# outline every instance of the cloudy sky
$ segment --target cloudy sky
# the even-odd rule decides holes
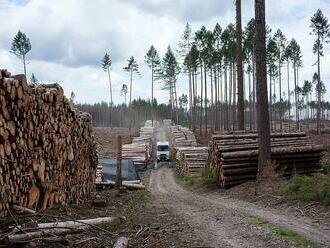
[[[126,60],[133,55],[140,65],[142,77],[135,79],[133,87],[133,97],[150,97],[150,73],[144,62],[144,55],[152,43],[162,56],[169,44],[175,48],[186,23],[190,23],[194,31],[204,25],[212,30],[217,21],[223,27],[235,21],[235,13],[234,0],[92,0],[0,0],[0,68],[7,68],[14,74],[22,73],[23,69],[20,61],[13,54],[9,53],[12,39],[19,29],[28,35],[32,44],[32,49],[28,56],[28,63],[27,67],[29,78],[33,71],[39,81],[50,82],[60,82],[68,96],[74,90],[77,102],[98,102],[109,98],[107,76],[100,66],[100,61],[106,51],[110,51],[113,63],[112,73],[115,103],[123,102],[123,97],[119,95],[122,83],[128,83],[129,77],[122,69],[127,64]],[[330,19],[330,0],[266,0],[266,14],[268,23],[274,31],[279,27],[289,39],[295,38],[301,46],[303,55],[303,66],[300,75],[300,80],[311,79],[316,69],[313,65],[317,59],[312,52],[314,37],[309,35],[310,31],[309,24],[310,18],[319,7],[325,15]],[[326,44],[325,49],[325,56],[322,60],[322,78],[330,92],[330,44]],[[254,0],[243,0],[243,25],[254,16]],[[167,93],[161,90],[161,85],[157,85],[155,94],[158,99],[163,102],[167,101]],[[186,91],[187,81],[183,76],[178,83],[179,93]]]

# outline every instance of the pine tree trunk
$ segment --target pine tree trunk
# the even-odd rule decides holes
[[[297,116],[298,130],[300,130],[300,106],[299,108],[300,102],[300,91],[298,95],[297,94],[298,103],[297,112]],[[297,87],[299,87],[299,73],[298,75],[299,70],[298,65],[296,69],[297,79]]]
[[[237,114],[238,124],[238,128],[239,130],[243,130],[245,129],[244,124],[244,91],[243,70],[243,62],[242,41],[242,31],[241,4],[241,0],[236,0],[236,27],[237,33],[236,31],[237,37],[237,62],[236,60],[237,68],[237,75],[238,97],[238,109]]]
[[[259,141],[258,172],[260,176],[263,168],[271,159],[270,135],[269,114],[267,91],[267,80],[266,57],[266,38],[265,15],[265,0],[255,0],[255,14],[256,36],[256,46],[255,50],[256,56],[256,76],[257,98],[257,103],[258,125]]]
[[[290,130],[291,114],[291,106],[290,91],[290,69],[289,60],[287,60],[287,80],[288,96],[289,112],[288,123],[290,124],[288,125],[289,127]]]
[[[205,136],[207,136],[208,131],[207,114],[208,109],[207,106],[207,99],[208,101],[207,96],[207,69],[205,65],[204,66],[204,77],[205,97],[204,101],[205,115],[204,117],[205,121]]]
[[[195,103],[195,84],[194,71],[192,71],[191,80],[192,78],[192,98],[193,96],[191,108],[192,108],[191,116],[192,128],[193,132],[195,132],[195,106],[196,108]]]
[[[129,101],[129,105],[131,105],[132,95],[132,80],[133,72],[131,68],[130,73],[130,92]]]
[[[273,90],[274,99],[273,102],[274,104],[272,108],[273,113],[272,114],[273,117],[271,123],[271,127],[273,126],[272,130],[273,128],[275,131],[277,127],[276,126],[276,110],[275,106],[276,102],[276,87],[275,74],[273,78],[274,90],[273,88],[274,92]]]
[[[218,81],[219,81],[217,77],[217,70],[215,65],[214,70],[214,85],[215,89],[214,87],[215,97],[215,113],[211,113],[214,114],[215,114],[215,121],[214,125],[215,131],[218,131],[219,130],[218,126],[219,128],[218,121],[219,123],[218,108],[219,97],[218,94]]]
[[[227,70],[227,66],[225,63],[224,77],[225,75],[225,87],[224,91],[225,99],[225,105],[224,105],[226,117],[225,115],[225,123],[224,121],[225,130],[229,130],[229,110],[228,93],[228,85]]]
[[[224,110],[223,106],[224,100],[223,94],[222,71],[221,64],[220,62],[219,73],[219,90],[218,88],[219,94],[219,103],[220,119],[219,123],[220,125],[220,129],[223,130],[224,126]]]
[[[173,84],[174,86],[174,90],[175,104],[175,110],[176,118],[176,122],[177,124],[179,120],[178,117],[178,107],[177,94],[176,83],[174,80]]]
[[[192,80],[191,73],[191,69],[190,66],[188,70],[189,76],[189,121],[190,119],[189,127],[192,128],[192,101],[193,103],[192,96]]]
[[[296,124],[296,130],[300,129],[299,128],[298,119],[298,105],[297,90],[297,78],[296,69],[296,65],[295,61],[293,65],[294,69],[294,82],[295,88],[294,92],[295,102],[295,110],[296,114],[295,112]]]
[[[257,128],[257,118],[256,101],[256,61],[255,52],[253,52],[252,63],[253,82],[253,108],[254,124],[254,130],[258,129]]]
[[[233,107],[232,111],[233,123],[233,130],[236,130],[237,126],[237,94],[237,80],[236,76],[235,63],[233,63],[233,70],[232,68],[233,76]]]
[[[26,65],[26,58],[24,54],[23,55],[23,62],[24,74],[27,81]]]
[[[280,119],[280,129],[282,132],[282,115],[283,111],[282,100],[282,84],[281,86],[282,82],[281,77],[282,76],[281,71],[281,63],[279,59],[279,89],[280,93],[279,91],[280,95],[279,93],[280,100],[279,98],[280,104],[280,109],[279,107],[280,111],[279,109],[280,113],[279,115]]]
[[[317,91],[317,102],[318,100],[317,109],[317,134],[320,134],[321,132],[321,97],[321,86],[320,69],[320,50],[318,49],[317,53],[318,59],[317,57],[318,74]],[[320,43],[320,35],[318,31],[318,40]]]
[[[214,67],[210,66],[210,80],[211,86],[210,84],[211,93],[210,91],[211,97],[210,114],[210,118],[211,124],[210,122],[211,133],[213,132],[214,128],[214,123],[215,119],[214,112],[214,98],[213,93],[214,95],[213,89],[215,82],[213,80],[213,68]]]
[[[151,91],[152,89],[151,104],[151,113],[152,125],[153,127],[154,119],[154,108],[153,104],[154,94],[154,63],[152,59],[152,70],[151,68],[152,74],[152,87]]]
[[[270,127],[272,131],[273,129],[273,117],[272,119],[273,112],[273,108],[272,91],[272,70],[270,67],[269,71],[270,69],[270,73],[269,88],[270,89],[269,96],[269,113]]]
[[[229,68],[229,74],[230,72],[229,77],[229,119],[230,117],[229,122],[230,126],[229,129],[232,130],[232,125],[233,121],[232,114],[232,92],[233,78],[232,67],[233,69],[232,63],[230,63]]]
[[[200,66],[200,74],[201,72],[200,79],[200,83],[201,87],[200,92],[201,95],[200,100],[201,101],[200,104],[200,136],[202,133],[202,127],[203,117],[202,119],[203,115],[203,76],[202,63]]]
[[[111,78],[109,66],[107,70],[108,72],[109,85],[110,89],[110,96],[109,111],[109,125],[111,128],[112,124],[112,106],[113,100],[112,95],[113,97],[112,92],[112,87]]]
[[[252,104],[251,93],[252,95],[251,90],[251,73],[252,72],[248,71],[249,88],[249,120],[250,130],[254,129],[252,127]]]

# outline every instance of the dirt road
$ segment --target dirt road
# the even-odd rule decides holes
[[[174,213],[180,215],[191,227],[191,231],[200,238],[210,247],[292,247],[291,243],[276,236],[272,233],[267,225],[259,224],[263,221],[295,231],[308,239],[316,242],[319,247],[329,247],[330,241],[330,231],[312,222],[312,220],[299,218],[282,213],[270,208],[263,208],[250,203],[222,196],[216,193],[201,194],[187,190],[180,186],[176,180],[173,169],[164,166],[151,172],[150,183],[150,190],[154,196],[157,204],[168,209]]]

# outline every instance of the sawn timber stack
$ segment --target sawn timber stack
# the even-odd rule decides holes
[[[224,187],[239,184],[251,180],[255,180],[257,174],[258,156],[258,133],[234,132],[233,133],[214,135],[209,143],[209,154],[206,169],[215,172],[218,176],[218,181],[220,185]],[[320,171],[320,162],[323,155],[324,148],[319,145],[314,145],[311,139],[303,132],[292,132],[288,133],[271,133],[271,145],[272,159],[275,164],[275,169],[279,175],[286,176],[290,176],[294,174],[300,174],[311,173]]]
[[[91,115],[77,111],[63,93],[63,89],[58,84],[29,86],[23,75],[13,77],[5,70],[0,70],[0,195],[0,216],[6,216],[12,204],[34,209],[39,208],[49,208],[56,204],[78,203],[85,197],[95,190],[95,175],[97,164],[96,146],[92,132]]]

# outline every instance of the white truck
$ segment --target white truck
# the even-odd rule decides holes
[[[164,161],[169,161],[170,159],[170,149],[169,142],[165,141],[161,142],[157,142],[157,162]]]

